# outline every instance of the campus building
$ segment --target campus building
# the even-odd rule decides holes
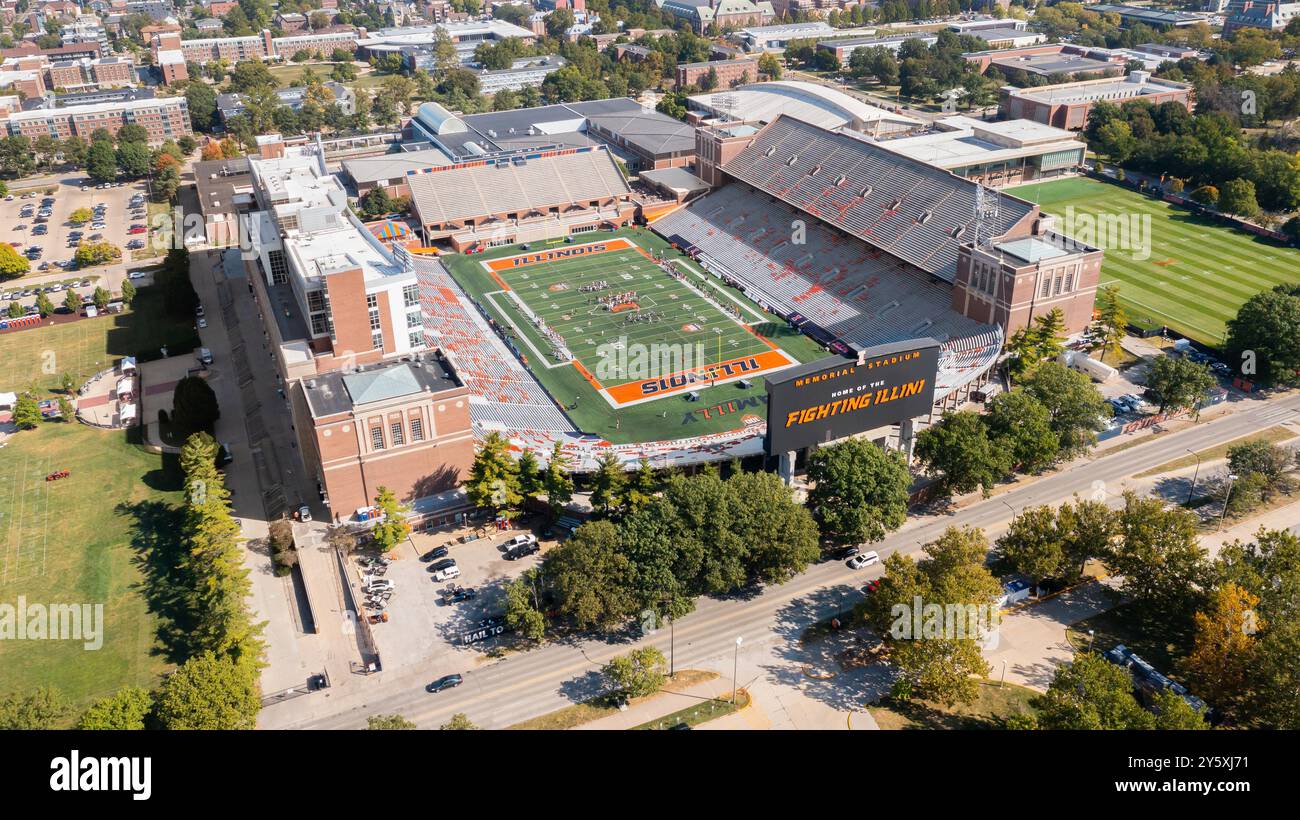
[[[1193,87],[1189,84],[1154,78],[1147,71],[1134,71],[1124,78],[1090,80],[1031,88],[1004,87],[1000,89],[999,114],[1003,119],[1025,119],[1069,130],[1083,130],[1092,106],[1101,101],[1121,105],[1140,100],[1156,105],[1174,101],[1191,111],[1193,100]]]
[[[926,163],[990,187],[999,187],[1075,174],[1082,164],[1086,145],[1073,132],[1026,120],[988,122],[956,115],[934,123],[941,130],[933,133],[890,140],[880,144],[887,149],[906,157]]]
[[[336,370],[298,381],[292,388],[292,407],[306,468],[316,474],[336,520],[351,520],[358,510],[374,505],[380,486],[391,489],[401,501],[412,507],[415,515],[408,517],[415,526],[437,525],[469,507],[454,488],[467,477],[474,458],[475,440],[470,417],[470,391],[457,374],[453,360],[439,352],[431,352],[342,371]]]
[[[184,97],[159,98],[145,97],[136,99],[52,108],[39,108],[13,113],[0,126],[7,127],[9,135],[22,135],[34,139],[40,136],[50,136],[61,140],[74,135],[88,140],[95,130],[102,128],[114,134],[125,125],[139,125],[147,131],[149,146],[155,147],[168,140],[192,134],[188,107]]]
[[[347,194],[337,178],[326,171],[321,146],[311,143],[289,149],[277,134],[259,138],[260,156],[248,159],[256,210],[249,214],[244,228],[256,253],[260,284],[275,322],[268,322],[280,371],[286,380],[357,364],[375,363],[389,356],[406,354],[424,348],[415,275],[360,223],[347,205]]]
[[[758,58],[750,57],[739,59],[716,60],[692,63],[679,64],[676,69],[676,87],[680,89],[689,86],[702,87],[711,71],[715,74],[716,84],[708,90],[730,88],[734,86],[753,83],[759,80]]]
[[[656,0],[661,10],[690,25],[697,34],[703,34],[714,24],[721,30],[763,25],[776,18],[772,3],[765,0],[758,2],[751,0]]]

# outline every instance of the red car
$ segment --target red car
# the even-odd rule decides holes
[[[145,233],[147,229],[143,226],[136,226],[132,227],[128,230],[128,234],[132,234],[132,235]]]

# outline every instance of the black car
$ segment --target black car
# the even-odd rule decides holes
[[[444,601],[448,604],[458,603],[464,601],[476,598],[476,590],[472,588],[459,587],[444,597]]]
[[[834,549],[829,556],[834,560],[845,560],[857,554],[861,549],[857,546],[845,546]]]
[[[426,686],[426,691],[432,693],[440,692],[446,689],[455,688],[463,683],[463,677],[459,674],[450,674],[436,680]]]
[[[421,560],[425,562],[431,561],[439,558],[443,558],[449,555],[449,549],[445,546],[440,546],[428,552],[421,556]]]
[[[432,564],[427,570],[434,573],[456,566],[456,561],[450,558],[446,558]]]

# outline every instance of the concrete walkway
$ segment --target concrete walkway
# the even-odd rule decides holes
[[[720,676],[680,690],[667,690],[630,706],[625,710],[577,727],[576,730],[627,730],[695,705],[707,709],[710,699],[729,697],[731,690],[730,680]]]

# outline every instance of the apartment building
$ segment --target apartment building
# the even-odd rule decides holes
[[[1192,110],[1193,87],[1189,84],[1154,78],[1147,71],[1134,71],[1122,78],[1092,80],[1022,89],[1009,86],[1000,89],[999,114],[1003,119],[1025,119],[1069,130],[1083,130],[1092,106],[1100,100],[1122,105],[1141,100],[1157,105],[1167,102],[1176,102]]]
[[[247,60],[290,60],[301,51],[329,56],[336,48],[351,52],[355,50],[358,36],[364,36],[364,29],[359,32],[350,28],[338,30],[304,33],[274,38],[269,30],[263,30],[259,35],[182,40],[178,34],[168,33],[157,35],[152,42],[152,49],[156,59],[162,51],[180,50],[184,61],[199,64],[222,60],[232,64]]]
[[[758,60],[752,57],[743,59],[719,60],[680,64],[676,68],[676,87],[680,89],[689,86],[703,87],[711,71],[715,74],[716,84],[705,90],[724,89],[739,85],[755,82],[759,79]]]
[[[168,140],[192,134],[188,108],[184,97],[134,99],[55,108],[40,108],[11,114],[5,124],[10,135],[23,135],[33,139],[46,134],[60,140],[75,135],[87,139],[96,129],[103,128],[114,134],[122,127],[129,124],[139,125],[147,131],[149,146],[157,146]]]

